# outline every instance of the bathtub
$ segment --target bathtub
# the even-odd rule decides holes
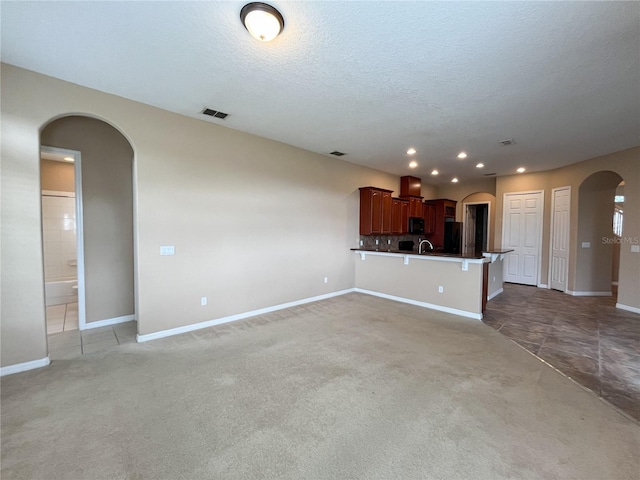
[[[54,278],[45,281],[45,292],[46,306],[70,303],[74,303],[77,302],[77,278],[71,277],[63,277],[59,278]]]

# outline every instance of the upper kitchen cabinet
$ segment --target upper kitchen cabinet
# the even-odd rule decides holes
[[[421,197],[421,179],[417,177],[409,176],[402,176],[400,184],[400,197]]]
[[[424,206],[425,232],[430,234],[429,239],[437,249],[444,246],[444,242],[445,222],[455,222],[456,208],[457,202],[449,199],[436,199],[426,201]]]
[[[360,235],[385,234],[391,234],[392,230],[392,191],[373,187],[363,187],[359,189],[360,191]]]
[[[407,233],[408,229],[409,209],[409,202],[406,200],[398,198],[392,198],[392,234],[403,234]]]
[[[430,202],[424,202],[423,207],[423,216],[424,222],[425,234],[431,234],[435,232],[435,226],[436,216],[435,214],[436,208],[434,204]]]

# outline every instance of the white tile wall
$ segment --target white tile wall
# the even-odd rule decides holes
[[[61,277],[77,277],[77,267],[70,263],[75,263],[77,258],[76,247],[75,197],[62,197],[43,195],[42,199],[45,281]]]

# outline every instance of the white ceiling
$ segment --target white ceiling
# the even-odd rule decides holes
[[[159,2],[2,2],[0,7],[2,61],[188,116],[273,139],[323,154],[336,150],[349,154],[341,159],[400,175],[413,174],[430,183],[449,182],[455,174],[463,183],[487,173],[512,174],[519,165],[530,171],[545,170],[640,144],[640,2],[439,2],[273,1],[285,18],[285,31],[271,43],[256,42],[242,26],[238,15],[245,1]],[[224,121],[199,114],[205,106],[230,114]],[[409,170],[407,147],[417,148],[418,169]],[[517,144],[503,148],[498,141],[514,138]],[[429,177],[432,167],[441,170],[439,178]],[[466,161],[455,158],[460,151],[469,152]],[[482,171],[473,167],[478,161],[487,165]]]

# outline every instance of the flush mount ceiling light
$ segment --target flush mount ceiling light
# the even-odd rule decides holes
[[[519,173],[523,173],[527,170],[523,167],[521,167],[516,170],[518,174]]]
[[[253,2],[246,5],[241,9],[240,16],[242,23],[251,35],[259,41],[267,42],[273,40],[284,29],[284,20],[279,11],[270,5],[259,2]]]
[[[476,168],[484,168],[485,165],[482,163],[478,163],[477,165],[476,163]]]
[[[458,179],[459,178],[455,177],[450,181],[453,183],[458,183]]]
[[[467,158],[468,154],[464,152],[460,152],[457,156],[457,158],[462,159],[463,159]]]
[[[412,161],[409,163],[409,167],[411,168],[415,168],[419,165],[418,164],[416,161]]]
[[[409,148],[406,153],[409,155],[412,155],[416,153],[416,149],[414,148]]]
[[[431,173],[431,175],[436,176],[440,173],[439,172],[437,169],[433,169]]]

